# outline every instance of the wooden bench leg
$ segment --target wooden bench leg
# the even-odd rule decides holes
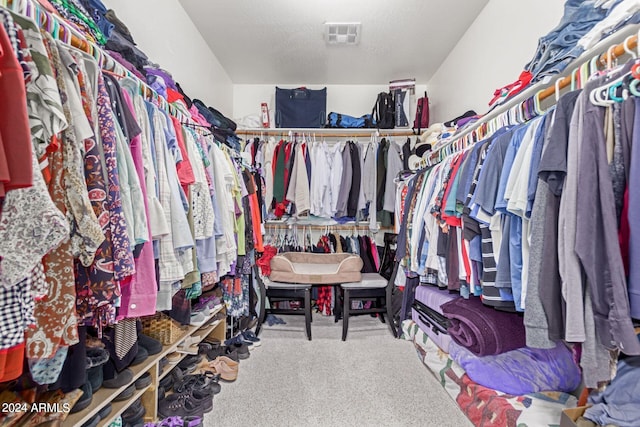
[[[305,298],[304,303],[306,332],[307,334],[308,340],[311,340],[311,313],[311,297],[310,292],[311,292],[310,288],[306,288],[304,298]]]
[[[348,328],[350,305],[349,289],[344,289],[343,302],[343,311],[342,315],[343,319],[343,324],[342,341],[346,341],[346,339]]]

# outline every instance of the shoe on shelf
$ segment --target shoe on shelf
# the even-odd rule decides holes
[[[144,347],[147,351],[149,355],[154,355],[162,352],[163,346],[161,342],[144,334],[140,333],[138,335],[138,345]]]
[[[152,380],[151,376],[149,372],[146,372],[137,379],[134,383],[136,390],[140,390],[152,384]]]
[[[167,396],[162,400],[158,402],[158,413],[161,417],[166,418],[173,416],[185,417],[192,416],[196,416],[203,417],[204,413],[202,405],[199,405],[192,399],[181,398],[179,394],[174,394]]]
[[[183,355],[177,352],[173,352],[169,354],[166,357],[170,365],[174,365],[179,363],[182,360],[183,356]]]
[[[220,392],[221,388],[218,382],[221,377],[211,371],[207,371],[203,374],[189,375],[184,376],[182,381],[174,386],[174,391],[177,393],[185,393],[194,390],[202,391],[202,392],[210,394],[216,394]]]
[[[196,365],[197,366],[203,359],[204,358],[200,355],[196,354],[197,355],[190,355],[185,357],[178,365],[178,367],[182,369],[183,371],[192,365]]]
[[[91,384],[92,392],[95,393],[103,386],[104,376],[102,366],[95,366],[88,369],[87,368],[88,382]]]
[[[118,402],[127,400],[131,398],[135,393],[136,389],[134,384],[131,384],[126,388],[118,395],[113,399],[114,402]]]
[[[116,389],[128,384],[132,382],[133,378],[133,372],[127,368],[120,372],[116,372],[114,378],[107,380],[103,380],[103,387],[108,388],[112,388]]]
[[[93,395],[91,384],[87,381],[81,388],[83,393],[79,400],[75,404],[71,409],[69,413],[75,413],[81,411],[85,409],[90,405],[92,401]]]
[[[130,366],[135,366],[140,364],[147,360],[149,358],[149,354],[145,347],[138,345],[138,350],[136,355],[134,359],[131,363]]]
[[[177,352],[185,354],[196,355],[198,354],[198,349],[199,339],[192,336],[188,336],[178,346],[176,350]]]
[[[161,374],[163,373],[165,368],[169,365],[169,361],[168,361],[167,357],[164,357],[160,359],[159,364],[159,373]]]
[[[204,342],[200,342],[202,343],[198,344],[198,354],[201,355],[205,355],[214,348],[213,347],[210,343]]]
[[[241,335],[246,342],[252,342],[255,348],[261,346],[261,339],[251,330],[246,330],[241,333]]]
[[[109,359],[110,355],[108,351],[102,348],[97,348],[89,347],[86,351],[87,363],[86,367],[88,369],[104,365]]]
[[[123,412],[122,416],[123,422],[129,424],[133,425],[143,418],[146,412],[142,402],[138,398],[128,409]]]
[[[204,325],[207,320],[207,318],[203,313],[199,312],[192,312],[190,320],[190,325],[199,327]]]
[[[101,421],[101,418],[99,414],[96,414],[81,426],[82,427],[96,427],[98,426],[100,421]]]
[[[170,391],[172,388],[174,383],[175,383],[173,375],[167,375],[159,381],[159,386],[163,388],[167,391]]]

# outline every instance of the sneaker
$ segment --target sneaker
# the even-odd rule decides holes
[[[204,417],[204,411],[201,402],[200,404],[193,399],[184,398],[177,394],[171,394],[158,402],[158,414],[163,418],[167,418],[175,416],[183,417],[194,416]]]
[[[246,342],[252,342],[255,347],[259,347],[261,344],[261,339],[251,330],[246,330],[241,333],[241,335]]]
[[[248,350],[251,350],[253,348],[254,344],[253,342],[245,340],[242,335],[239,334],[234,337],[229,339],[225,341],[225,345],[230,346],[234,346],[239,349],[238,353],[245,353],[245,349],[240,349],[241,346],[247,347]]]

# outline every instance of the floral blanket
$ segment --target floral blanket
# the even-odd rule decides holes
[[[434,343],[428,337],[417,325],[413,320],[405,320],[402,326],[403,338],[414,343],[419,357],[440,382],[450,396],[455,400],[462,411],[476,427],[557,427],[560,423],[561,412],[564,408],[576,406],[577,401],[576,397],[566,393],[558,392],[547,392],[530,394],[519,396],[506,394],[480,385],[472,381],[466,374],[464,370]]]

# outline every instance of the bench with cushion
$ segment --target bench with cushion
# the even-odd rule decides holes
[[[269,308],[269,312],[275,314],[304,314],[307,336],[311,341],[311,311],[310,294],[312,285],[337,285],[350,282],[360,282],[362,275],[363,260],[358,256],[346,253],[328,254],[314,253],[288,252],[276,255],[271,260],[270,264],[271,268],[270,281],[266,287],[260,280],[262,298],[260,319],[259,326],[263,323],[267,313],[265,305],[267,297],[271,303],[282,301],[300,301],[303,307],[290,309],[282,308]]]

